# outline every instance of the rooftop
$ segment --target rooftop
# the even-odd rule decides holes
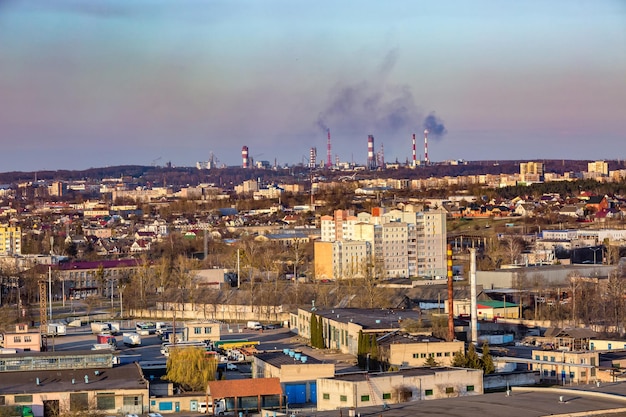
[[[66,392],[83,391],[88,389],[92,391],[107,390],[140,389],[147,389],[147,384],[138,365],[133,363],[112,368],[88,369],[62,369],[12,372],[9,377],[5,373],[0,380],[0,395],[10,394],[33,393]],[[39,378],[39,384],[36,383]]]
[[[415,310],[375,309],[341,308],[314,311],[317,315],[340,322],[345,323],[353,322],[362,326],[364,330],[371,329],[371,330],[396,329],[400,328],[400,321],[404,319],[409,319],[418,320],[421,316],[420,312]]]
[[[299,365],[308,364],[306,365],[314,364],[314,365],[327,363],[326,362],[307,355],[301,355],[306,357],[306,362],[297,359],[286,354],[281,351],[268,351],[256,354],[255,357],[262,361],[279,368],[284,365]]]

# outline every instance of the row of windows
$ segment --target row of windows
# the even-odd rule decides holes
[[[32,341],[32,337],[29,335],[25,335],[24,338],[24,343],[31,343]],[[20,336],[14,336],[14,343],[22,343],[22,337]]]
[[[370,402],[370,395],[361,395],[360,400],[362,402]],[[445,394],[451,394],[455,392],[454,387],[445,387]],[[427,389],[423,392],[425,396],[430,396],[434,395],[433,389]],[[384,400],[389,400],[392,398],[391,393],[383,393],[382,398]],[[473,392],[476,388],[472,385],[468,385],[465,390],[468,392]],[[340,402],[347,402],[347,395],[339,395]],[[330,400],[330,393],[323,393],[323,400]]]
[[[413,358],[417,359],[418,358],[437,357],[441,357],[443,356],[448,357],[452,356],[452,352],[438,352],[434,353],[415,353],[413,354]]]
[[[196,335],[207,334],[211,334],[212,328],[210,327],[194,327],[194,334]],[[204,334],[203,332],[204,329]]]

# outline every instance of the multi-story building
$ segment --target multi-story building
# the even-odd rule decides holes
[[[520,163],[520,181],[529,183],[533,182],[542,182],[544,174],[544,164],[541,162],[532,162]]]
[[[21,227],[16,227],[4,225],[5,226],[0,226],[0,255],[17,255],[21,254]]]
[[[446,256],[446,214],[445,210],[417,211],[408,206],[403,210],[392,210],[385,213],[379,209],[375,209],[372,214],[362,213],[356,216],[349,210],[337,210],[333,216],[324,216],[321,220],[321,240],[315,243],[315,262],[317,279],[333,278],[340,279],[371,274],[388,278],[401,277],[428,277],[445,276],[447,271]],[[370,246],[362,247],[353,242],[366,243]],[[363,270],[355,274],[356,264]],[[359,255],[368,255],[369,259],[363,258]],[[358,255],[353,252],[360,247]],[[327,245],[332,242],[341,244]]]
[[[594,173],[597,174],[604,176],[608,176],[609,172],[608,167],[608,163],[604,161],[596,161],[592,162],[588,162],[588,168],[587,172],[590,174]]]

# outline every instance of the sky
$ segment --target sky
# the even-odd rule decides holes
[[[327,129],[331,132],[332,160],[366,164],[368,135],[374,135],[376,152],[383,149],[386,163],[412,159],[412,135],[417,134],[417,159],[424,159],[423,130],[429,127],[429,159],[434,162],[449,160],[626,159],[626,0],[433,1],[321,0],[0,0],[0,172],[96,168],[126,164],[192,166],[213,154],[220,164],[241,165],[241,146],[248,146],[251,158],[281,165],[308,162],[310,148],[316,147],[319,162],[327,159]]]

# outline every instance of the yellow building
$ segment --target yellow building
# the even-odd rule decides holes
[[[5,225],[0,227],[0,255],[12,255],[21,254],[21,227],[12,227]]]
[[[536,182],[543,181],[544,169],[544,164],[541,162],[532,162],[520,163],[520,180],[523,182]]]
[[[576,351],[554,350],[549,351],[543,350],[532,350],[532,358],[535,362],[531,364],[532,370],[539,371],[541,380],[562,384],[574,383],[583,384],[593,383],[598,377],[597,371],[599,364],[599,353],[596,351]]]
[[[193,341],[202,341],[207,340],[216,341],[220,340],[220,325],[218,322],[202,321],[193,321],[189,322],[184,322],[184,331],[186,340]]]
[[[428,360],[434,360],[437,366],[451,366],[453,361],[454,354],[459,351],[464,352],[464,341],[456,341],[448,342],[434,337],[418,336],[398,332],[398,333],[389,334],[378,341],[379,349],[382,361],[391,366],[399,368],[402,367],[414,367],[425,366]]]

